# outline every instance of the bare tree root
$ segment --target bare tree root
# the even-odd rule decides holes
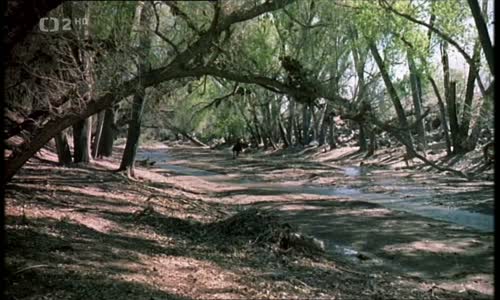
[[[121,169],[119,169],[112,171],[121,177],[122,177],[126,179],[131,182],[141,182],[141,180],[140,179],[135,177],[135,175],[130,172],[129,168],[125,169],[119,168]]]

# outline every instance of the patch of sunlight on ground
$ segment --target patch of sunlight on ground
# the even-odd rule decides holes
[[[473,246],[478,243],[473,239],[457,240],[455,239],[445,240],[446,241],[438,240],[430,240],[416,241],[411,243],[407,243],[392,245],[385,246],[384,249],[387,252],[402,252],[414,254],[418,252],[445,253],[462,253],[467,252],[468,248]]]

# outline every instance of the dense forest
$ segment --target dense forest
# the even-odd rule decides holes
[[[492,299],[494,132],[494,9],[492,0],[237,0],[187,1],[18,1],[6,1],[4,32],[4,177],[7,251],[5,283],[8,299],[107,299],[112,297],[140,299],[250,298],[401,299]],[[331,254],[340,245],[355,254]],[[380,213],[392,225],[384,230]],[[329,232],[317,226],[331,223]],[[312,206],[329,214],[312,213]],[[397,206],[396,199],[411,199]],[[421,199],[425,210],[415,208]]]

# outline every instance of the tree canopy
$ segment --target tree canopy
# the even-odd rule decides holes
[[[73,22],[70,29],[53,32],[31,31],[8,22],[6,74],[7,143],[9,149],[6,159],[6,177],[11,178],[22,165],[47,142],[65,129],[91,116],[113,108],[117,113],[118,126],[131,123],[128,115],[132,108],[132,99],[140,89],[145,89],[144,99],[145,127],[182,133],[206,142],[216,137],[230,139],[240,137],[253,138],[256,143],[275,147],[280,144],[304,144],[325,138],[335,115],[349,120],[360,133],[360,146],[371,132],[386,131],[404,145],[412,156],[423,157],[418,153],[426,144],[424,124],[429,112],[450,126],[450,151],[469,151],[476,146],[480,130],[486,126],[493,115],[491,108],[494,78],[492,63],[491,20],[492,2],[472,0],[442,1],[283,0],[247,1],[149,1],[150,13],[142,15],[143,2],[72,2]],[[28,25],[37,24],[41,17],[61,18],[67,16],[60,1],[46,1],[36,12],[22,15]],[[8,17],[25,8],[24,2],[17,6],[9,2]],[[87,18],[85,27],[73,20]]]

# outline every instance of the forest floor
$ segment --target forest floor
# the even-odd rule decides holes
[[[366,160],[352,148],[343,148],[324,153],[316,150],[246,153],[232,160],[230,149],[213,150],[183,145],[153,143],[141,149],[138,156],[156,161],[154,167],[137,167],[137,180],[131,180],[121,173],[115,173],[123,146],[118,146],[113,157],[95,161],[86,166],[61,167],[56,165],[57,157],[50,149],[44,149],[31,159],[6,187],[5,204],[6,246],[4,281],[7,299],[256,299],[493,299],[493,233],[464,227],[448,222],[385,207],[367,199],[377,195],[417,199],[408,186],[424,187],[426,205],[463,210],[485,216],[493,216],[493,182],[486,180],[467,181],[450,175],[425,171],[416,163],[407,169],[398,152],[382,151],[372,158]],[[454,166],[469,170],[481,168],[472,158],[455,160]],[[308,193],[303,186],[318,188],[320,193]],[[491,178],[492,169],[485,171],[485,178]],[[326,187],[336,193],[322,193]],[[306,233],[319,240],[304,238]]]

